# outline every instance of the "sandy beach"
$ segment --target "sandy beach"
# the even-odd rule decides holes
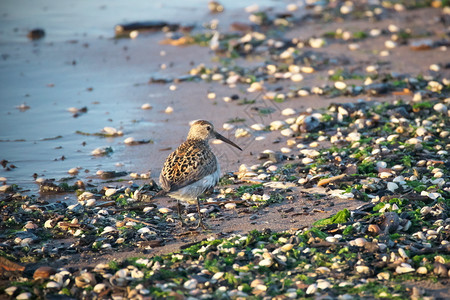
[[[416,231],[436,230],[436,238],[423,238],[439,251],[427,252],[414,243],[402,261],[419,274],[419,263],[411,255],[434,255],[440,268],[449,268],[448,253],[449,146],[448,123],[450,69],[448,52],[450,12],[443,0],[430,5],[366,3],[355,1],[329,3],[276,1],[223,3],[225,12],[211,13],[206,2],[197,1],[187,4],[97,2],[62,4],[41,1],[22,11],[11,1],[4,4],[1,20],[0,103],[0,158],[2,162],[2,210],[0,256],[22,267],[3,267],[1,286],[12,298],[29,293],[29,298],[48,296],[64,287],[59,285],[53,289],[38,288],[41,294],[19,284],[8,290],[9,282],[31,281],[37,268],[51,266],[56,274],[67,269],[72,277],[94,271],[100,285],[100,271],[93,269],[112,261],[125,268],[129,259],[145,256],[154,259],[182,251],[183,261],[193,262],[183,250],[197,247],[198,242],[229,239],[233,242],[255,230],[261,233],[261,244],[273,233],[283,241],[285,231],[304,240],[294,242],[287,236],[290,246],[321,241],[341,246],[361,238],[388,250],[350,249],[356,253],[376,253],[376,259],[396,251],[413,231],[406,228],[408,219]],[[186,138],[190,121],[204,118],[215,124],[216,130],[243,148],[241,153],[225,144],[211,145],[221,164],[223,180],[203,205],[211,231],[183,231],[176,222],[176,201],[167,197],[153,198],[164,159]],[[391,287],[385,297],[428,297],[443,300],[448,292],[448,273],[438,273],[423,261],[429,273],[406,278],[397,266],[376,266],[376,271],[354,271],[368,281],[383,285],[385,267],[403,288],[398,291]],[[322,274],[292,285],[295,295],[283,289],[272,293],[236,287],[229,278],[225,298],[310,297],[337,299],[343,294],[364,299],[365,292],[344,289],[339,280]],[[120,290],[124,298],[134,298],[112,283],[103,289],[70,283],[67,296],[109,298]],[[115,37],[115,25],[155,20],[183,26],[174,30],[141,30]],[[200,279],[183,273],[186,280],[196,280],[194,289],[183,280],[179,300],[206,294],[213,298],[220,294]],[[344,211],[352,216],[319,228],[325,236],[310,234],[316,222]],[[157,295],[148,281],[139,281],[149,292],[140,295],[154,298],[175,297],[170,288]],[[384,223],[389,211],[398,215],[396,231]],[[345,227],[360,228],[354,223],[364,224],[352,239],[342,236]],[[27,38],[29,30],[43,28],[46,36],[35,40]],[[365,224],[381,226],[384,234],[373,235]],[[194,206],[185,210],[187,221],[197,220]],[[423,201],[408,208],[396,198]],[[367,157],[355,161],[356,142]],[[403,212],[422,212],[421,223]],[[277,260],[278,265],[268,264],[275,275],[285,265]],[[21,212],[39,211],[41,215],[20,218]],[[318,278],[332,282],[325,289],[318,288]],[[408,147],[415,137],[424,147]],[[16,236],[17,231],[32,232],[34,236]],[[369,289],[368,298],[384,297]],[[422,180],[423,189],[408,183]],[[392,139],[402,138],[406,139],[391,147]],[[373,216],[370,220],[360,217],[365,214]],[[31,238],[31,246],[22,241]],[[167,283],[159,277],[154,282]],[[387,202],[389,209],[378,205]]]

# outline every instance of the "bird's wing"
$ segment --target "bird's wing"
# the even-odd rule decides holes
[[[160,182],[163,189],[167,192],[174,191],[191,184],[210,174],[216,172],[217,168],[216,158],[208,146],[204,147],[200,147],[196,142],[186,141],[181,145],[172,153],[167,158],[160,176]]]

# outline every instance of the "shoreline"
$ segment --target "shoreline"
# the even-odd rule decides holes
[[[171,286],[160,288],[122,271],[127,268],[150,274],[166,274],[169,282],[178,282],[175,275],[169,272],[177,255],[203,266],[203,275],[184,273],[179,290],[194,297],[207,292],[217,296],[220,290],[210,291],[206,281],[215,287],[226,286],[227,297],[269,295],[270,286],[264,278],[287,268],[305,276],[281,294],[299,297],[327,294],[332,298],[342,293],[361,296],[358,291],[345,288],[331,266],[326,270],[305,251],[321,243],[330,247],[331,255],[341,257],[341,249],[378,261],[386,253],[397,253],[392,265],[367,265],[367,261],[346,257],[353,269],[343,269],[357,279],[349,279],[354,287],[369,282],[387,285],[386,295],[445,294],[422,285],[429,276],[443,283],[449,276],[435,270],[449,267],[446,255],[435,254],[435,261],[423,261],[426,275],[412,256],[419,257],[428,244],[442,242],[439,249],[445,252],[449,224],[443,217],[448,208],[448,145],[445,134],[447,126],[450,72],[446,64],[447,47],[448,37],[441,39],[445,28],[436,18],[444,9],[421,8],[399,12],[386,9],[376,26],[380,33],[372,36],[373,25],[357,19],[340,23],[341,31],[332,23],[319,23],[326,27],[320,31],[315,19],[301,18],[303,27],[280,29],[278,33],[232,38],[224,31],[218,53],[196,45],[181,47],[161,45],[147,53],[145,44],[160,42],[164,35],[159,33],[134,40],[117,40],[112,50],[122,49],[121,58],[136,68],[149,63],[152,54],[162,58],[167,70],[152,62],[153,74],[182,77],[189,72],[196,77],[190,82],[148,83],[137,75],[126,82],[133,100],[132,106],[122,106],[127,99],[125,94],[113,104],[106,102],[92,103],[107,86],[93,84],[93,90],[80,92],[77,107],[88,106],[89,112],[74,119],[77,128],[83,120],[100,117],[126,133],[122,136],[107,139],[93,135],[102,128],[83,130],[89,149],[81,148],[82,155],[106,143],[120,150],[81,167],[76,175],[63,187],[79,191],[54,196],[52,200],[21,195],[21,189],[1,194],[3,207],[16,219],[4,224],[6,233],[2,238],[8,260],[24,263],[29,257],[18,247],[12,247],[13,232],[26,228],[16,244],[35,249],[42,260],[28,263],[24,275],[29,281],[37,267],[49,265],[70,268],[69,278],[95,273],[96,280],[81,286],[71,283],[76,298],[89,286],[88,293],[112,295],[122,286],[110,281],[107,288],[100,286],[100,274],[107,273],[113,278],[147,285],[135,291],[144,295],[160,292],[165,296],[173,296]],[[213,229],[209,232],[181,232],[173,222],[174,202],[166,198],[151,200],[157,189],[152,184],[166,155],[184,139],[188,120],[205,117],[199,106],[206,108],[217,129],[224,127],[225,135],[244,148],[244,155],[238,157],[225,145],[212,145],[223,166],[223,182],[202,206]],[[419,292],[404,286],[397,291],[386,278],[406,279],[408,273],[422,284]],[[138,180],[131,177],[102,179],[93,170],[133,172],[146,175]],[[254,279],[229,279],[212,278],[215,266],[224,272],[249,272]],[[54,275],[41,280],[48,285],[39,291],[50,294],[63,288]],[[258,241],[268,249],[262,256],[247,253],[241,241],[247,239],[256,250]],[[230,255],[238,261],[239,246],[244,253],[237,269],[221,259]],[[132,136],[136,141],[152,139],[152,143],[130,146],[119,141]],[[304,264],[296,265],[291,260],[296,256],[306,260],[316,273],[313,277]],[[436,236],[432,239],[409,238],[421,231],[419,226],[430,226],[424,234]],[[415,51],[414,43],[425,39],[428,50]],[[426,39],[422,35],[423,24],[418,14],[429,20]],[[218,265],[201,265],[208,255],[216,257]],[[18,284],[12,294],[31,293],[25,286]],[[427,225],[416,215],[402,214],[417,211],[433,224]],[[104,46],[91,44],[87,49],[100,54]],[[335,7],[327,7],[323,16],[336,16]],[[188,208],[184,215],[192,221],[196,219],[195,213]],[[136,256],[147,256],[147,262],[135,264]],[[115,108],[124,109],[126,118],[113,112]],[[228,251],[230,241],[236,244],[235,254]],[[368,290],[369,295],[383,297],[378,290]],[[405,256],[397,245],[410,246]],[[107,63],[95,65],[111,66],[112,57],[105,56]],[[167,106],[174,106],[173,114],[163,113]],[[139,109],[146,102],[154,107],[150,110]],[[390,217],[398,223],[394,229],[387,222]],[[44,239],[47,244],[40,251],[37,247]],[[49,289],[48,284],[53,281],[60,285]],[[206,250],[198,253],[201,240]],[[297,47],[288,46],[297,37]],[[18,201],[25,201],[24,209],[17,205]],[[84,188],[73,185],[80,179]],[[299,25],[287,17],[281,20]],[[372,216],[372,221],[362,218],[366,214]],[[34,219],[32,211],[44,219]],[[165,279],[154,277],[162,285]],[[75,258],[78,262],[75,268],[71,262]],[[144,187],[143,193],[136,192],[139,187]],[[170,126],[170,137],[164,131]],[[236,94],[237,100],[226,99]],[[74,165],[77,160],[67,155]],[[260,269],[273,273],[258,273]],[[253,283],[258,278],[264,282]],[[18,215],[23,210],[23,219]]]

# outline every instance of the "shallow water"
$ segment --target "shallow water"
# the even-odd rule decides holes
[[[0,91],[0,159],[6,159],[18,168],[11,171],[0,169],[0,176],[6,177],[9,184],[15,183],[24,188],[36,190],[32,175],[36,173],[40,177],[61,179],[70,175],[66,172],[71,168],[80,167],[80,173],[77,178],[95,177],[95,170],[157,171],[167,152],[157,152],[160,148],[176,146],[185,135],[186,121],[202,117],[198,109],[186,109],[186,113],[174,114],[170,117],[160,112],[168,105],[177,105],[177,100],[169,92],[167,86],[146,84],[151,75],[160,73],[161,50],[178,51],[157,44],[164,36],[160,32],[133,40],[114,40],[114,26],[119,23],[152,20],[163,20],[200,26],[216,17],[224,27],[245,8],[254,1],[226,1],[224,14],[212,15],[208,12],[207,1],[100,1],[45,1],[7,0],[0,3]],[[124,137],[108,138],[79,135],[76,131],[99,133],[104,126],[110,126],[124,131]],[[122,141],[130,135],[138,139],[154,139],[156,144],[128,147]],[[43,40],[29,41],[25,35],[33,28],[43,28],[47,34]],[[90,154],[96,147],[110,146],[115,150],[111,156],[94,157]],[[166,76],[189,70],[188,61],[181,60],[179,65],[162,73]],[[66,110],[70,107],[88,107],[88,112],[75,118]],[[259,7],[270,6],[285,7],[285,1],[258,1]],[[153,103],[153,110],[142,111],[139,106],[147,102]],[[20,111],[17,107],[23,104],[29,105],[29,109]],[[192,59],[202,59],[191,53]]]

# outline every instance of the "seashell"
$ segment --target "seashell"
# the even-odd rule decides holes
[[[54,289],[58,289],[61,288],[61,285],[58,283],[54,281],[51,281],[46,284],[46,288]]]
[[[32,298],[32,294],[28,292],[24,292],[20,294],[14,299],[19,300],[27,300]]]
[[[318,288],[323,290],[328,288],[331,287],[331,283],[326,280],[322,279],[318,279],[317,282],[317,286]]]
[[[317,289],[317,284],[314,283],[314,284],[309,285],[307,289],[306,290],[306,294],[311,295],[309,294],[314,294],[316,293],[318,288]]]
[[[303,75],[302,75],[299,73],[295,74],[293,74],[290,79],[291,79],[291,81],[295,82],[299,82],[303,80],[304,79]]]
[[[287,252],[293,249],[294,245],[289,243],[290,244],[287,244],[283,245],[280,249],[282,250],[280,251]]]
[[[428,272],[426,267],[420,266],[422,267],[419,267],[416,271],[417,273],[423,275],[427,274],[427,272]]]
[[[116,277],[120,278],[124,278],[128,276],[128,269],[125,268],[123,269],[118,270],[115,274]]]
[[[395,183],[393,182],[388,182],[387,185],[387,189],[392,192],[393,192],[400,187]]]
[[[265,259],[264,259],[259,262],[259,266],[268,267],[269,267],[273,265],[273,260],[271,258],[267,258]]]
[[[386,42],[385,40],[385,47],[389,49],[392,49],[397,47],[397,43],[391,40],[387,40]]]
[[[152,109],[152,105],[150,103],[146,103],[142,105],[141,108],[141,109],[146,110]]]
[[[78,168],[72,168],[68,170],[68,173],[72,175],[75,175],[79,173],[79,172]]]
[[[393,174],[389,172],[380,172],[378,175],[379,177],[385,179],[390,177],[394,175]]]
[[[136,232],[140,233],[138,234],[149,233],[152,231],[147,227],[143,227],[141,228]]]
[[[446,114],[448,110],[447,106],[442,103],[438,103],[434,105],[433,108],[436,111],[443,114]]]
[[[375,236],[379,235],[381,231],[380,227],[378,225],[374,224],[370,224],[368,227],[368,232]]]
[[[94,292],[98,294],[102,292],[107,288],[106,284],[102,283],[99,283],[95,285],[93,289]]]
[[[290,116],[295,114],[297,112],[293,109],[291,108],[287,108],[283,110],[282,110],[281,114],[285,116]]]
[[[352,246],[364,247],[364,246],[367,242],[367,240],[363,238],[358,238],[349,242]]]
[[[113,195],[117,192],[117,189],[111,188],[107,189],[105,192],[105,196],[108,197],[112,196]]]
[[[82,194],[78,196],[78,200],[87,200],[94,197],[94,194],[90,192],[83,192]]]
[[[163,111],[167,114],[169,114],[173,113],[174,110],[173,107],[169,106],[164,110],[166,111]]]
[[[84,273],[76,277],[75,278],[75,285],[78,287],[82,288],[94,285],[96,284],[96,281],[94,275],[91,273]]]
[[[380,280],[389,280],[390,278],[390,274],[387,272],[381,272],[377,274],[377,278]]]
[[[192,279],[188,280],[183,284],[184,288],[188,289],[189,290],[193,290],[197,287],[198,281],[195,279]]]
[[[412,266],[406,263],[402,263],[401,265],[396,267],[395,271],[399,274],[403,274],[413,272],[417,271],[415,269],[411,267]]]
[[[370,274],[370,270],[371,271],[369,267],[367,266],[359,265],[355,267],[356,272],[362,274]]]
[[[18,287],[14,286],[10,286],[12,287],[9,287],[4,290],[6,294],[10,295],[8,296],[13,296],[13,294],[17,291]]]
[[[255,124],[251,125],[251,129],[258,131],[264,130],[265,128],[266,127],[262,124],[258,123],[259,124]]]
[[[117,231],[116,228],[115,228],[111,226],[107,226],[102,230],[104,231],[100,234],[106,234],[108,233]]]
[[[341,90],[343,90],[347,88],[347,84],[344,82],[340,81],[336,81],[334,84],[335,88]]]
[[[274,121],[270,123],[270,130],[274,131],[279,130],[284,126],[286,125],[286,123],[282,121],[276,120],[278,121]]]
[[[159,211],[159,212],[163,214],[167,214],[173,211],[169,208],[162,207],[164,208],[160,208]]]
[[[312,48],[320,48],[325,45],[325,40],[321,38],[311,38],[310,40],[309,38],[309,43]]]
[[[125,144],[130,145],[135,144],[136,142],[135,138],[133,137],[129,137],[125,139],[124,142]]]
[[[236,207],[236,203],[226,203],[224,207],[227,209],[235,209]]]
[[[317,273],[320,274],[327,274],[331,272],[331,270],[327,267],[318,267],[316,270]]]
[[[291,128],[287,128],[280,131],[281,135],[289,137],[292,137],[294,133],[292,129]]]

